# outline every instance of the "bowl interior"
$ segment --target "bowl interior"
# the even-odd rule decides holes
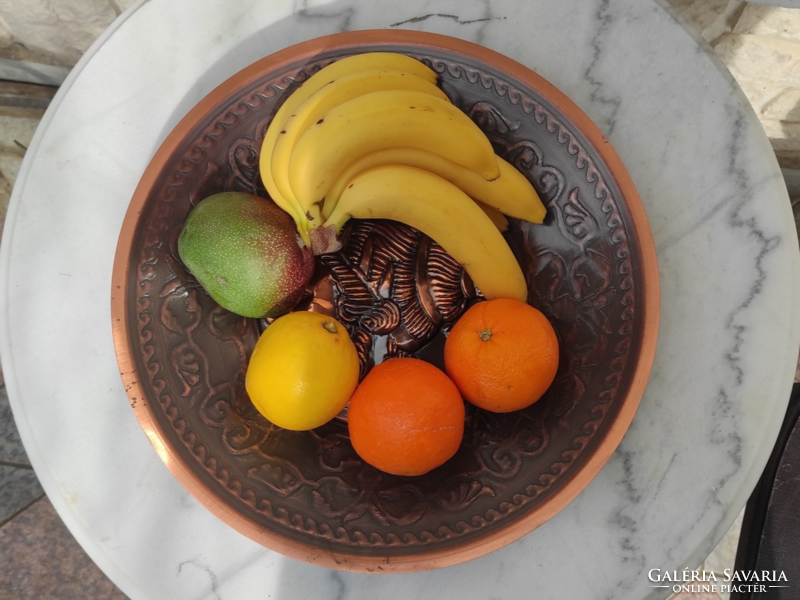
[[[135,195],[121,235],[114,275],[113,318],[122,373],[136,414],[175,475],[209,508],[243,533],[276,550],[323,565],[359,571],[413,571],[452,564],[487,553],[531,531],[570,501],[593,477],[617,445],[636,410],[651,365],[657,321],[657,276],[652,241],[639,199],[620,162],[597,129],[569,100],[532,72],[479,46],[428,34],[394,31],[344,34],[296,46],[256,63],[212,92],[173,131],[150,164]],[[544,312],[555,326],[562,347],[557,378],[543,399],[527,410],[497,415],[468,406],[464,441],[455,457],[427,475],[411,478],[391,476],[364,464],[352,450],[344,417],[310,432],[287,432],[265,421],[252,406],[243,387],[246,365],[263,323],[238,317],[217,306],[183,267],[176,251],[177,237],[192,206],[213,192],[240,190],[266,196],[258,175],[258,157],[265,130],[285,96],[327,63],[352,53],[376,50],[402,52],[422,60],[439,74],[441,87],[488,135],[498,153],[529,177],[548,208],[546,223],[537,226],[512,220],[506,236],[527,277],[530,303]],[[360,352],[363,373],[388,356],[417,356],[440,366],[446,331],[480,295],[461,268],[438,245],[414,229],[388,221],[350,222],[342,253],[321,257],[307,295],[296,309],[329,312],[345,323]]]

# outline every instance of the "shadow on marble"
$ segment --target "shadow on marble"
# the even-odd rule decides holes
[[[127,598],[100,570],[80,547],[64,525],[46,496],[0,529],[0,600],[37,600],[50,598],[123,600]]]

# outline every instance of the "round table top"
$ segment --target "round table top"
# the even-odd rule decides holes
[[[798,242],[786,190],[768,140],[742,93],[713,53],[658,4],[636,0],[432,0],[199,3],[193,0],[143,0],[132,7],[102,36],[65,82],[37,131],[14,190],[0,255],[0,351],[14,414],[29,456],[54,506],[85,550],[124,592],[133,598],[392,597],[400,585],[404,596],[424,598],[507,598],[518,594],[568,598],[658,598],[670,593],[648,579],[648,571],[696,568],[742,509],[768,458],[785,411],[800,346]],[[327,570],[283,557],[236,533],[195,501],[171,475],[145,437],[129,405],[117,367],[111,331],[110,282],[117,239],[130,197],[152,155],[173,126],[199,99],[239,69],[290,44],[341,30],[407,28],[446,34],[482,44],[532,68],[572,98],[604,132],[625,163],[641,195],[655,237],[661,284],[661,326],[653,371],[637,415],[616,453],[586,490],[552,520],[512,545],[459,566],[407,575],[364,575]]]

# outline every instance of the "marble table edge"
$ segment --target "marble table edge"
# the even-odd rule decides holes
[[[143,596],[138,587],[128,576],[123,568],[115,563],[92,537],[86,533],[78,517],[56,485],[56,479],[50,472],[46,462],[35,445],[25,442],[34,438],[25,415],[24,406],[14,399],[21,397],[14,367],[13,349],[9,346],[9,311],[7,294],[0,296],[0,313],[4,317],[0,326],[0,361],[13,415],[29,460],[47,497],[70,532],[87,554],[114,583],[127,595],[133,597]],[[28,177],[31,165],[34,161],[44,133],[57,112],[64,98],[87,65],[117,30],[138,10],[150,0],[138,0],[114,20],[94,42],[66,77],[42,118],[25,156],[12,191],[0,246],[0,289],[8,289],[10,273],[11,249],[18,208]]]

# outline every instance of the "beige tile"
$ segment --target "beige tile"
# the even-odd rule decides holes
[[[119,14],[125,10],[126,10],[136,2],[136,0],[108,0],[112,6],[117,12]]]
[[[95,40],[118,15],[108,0],[60,0],[56,2],[49,0],[5,0],[2,4],[4,25],[13,40],[22,44],[26,47],[54,56],[73,65]]]
[[[744,510],[742,510],[735,520],[731,527],[716,547],[702,564],[706,571],[713,571],[718,577],[724,574],[724,569],[733,569],[744,515]]]
[[[760,108],[762,99],[772,99],[771,92],[778,92],[786,88],[792,88],[800,86],[800,40],[788,41],[769,37],[735,34],[727,34],[722,36],[714,48],[750,99]]]
[[[753,4],[747,4],[734,29],[734,33],[746,35],[754,35],[765,36],[793,41],[798,41],[798,35],[800,31],[800,10],[789,8],[776,7]]]
[[[713,572],[717,578],[717,586],[724,581],[724,569],[733,569],[743,520],[744,510],[742,510],[726,534],[716,547],[697,569],[708,573]],[[729,593],[716,591],[712,592],[696,591],[698,592],[682,592],[671,595],[668,600],[729,600]],[[714,581],[705,583],[710,588],[714,585]],[[689,585],[704,585],[700,581]]]
[[[715,49],[734,77],[755,110],[783,168],[796,168],[797,159],[800,154],[800,20],[796,31],[792,31],[781,37],[735,33],[723,35],[716,45]]]
[[[667,0],[668,4],[699,34],[711,26],[724,11],[728,4],[728,0]]]
[[[800,123],[800,87],[789,86],[781,90],[762,105],[760,113],[763,118],[780,120],[795,123]],[[800,86],[800,80],[798,80],[798,86]]]
[[[0,17],[0,47],[7,47],[13,43],[13,36],[4,21]]]
[[[3,28],[3,24],[0,21],[0,58],[22,61],[36,62],[44,64],[70,68],[75,64],[71,61],[65,60],[51,54],[26,47],[25,45],[11,37],[5,37],[3,32],[8,30]]]
[[[744,508],[737,517],[729,530],[717,546],[706,559],[701,568],[706,571],[714,573],[720,582],[724,582],[726,569],[733,570],[735,562],[744,513]],[[722,600],[728,600],[730,595],[727,591],[719,594]]]

